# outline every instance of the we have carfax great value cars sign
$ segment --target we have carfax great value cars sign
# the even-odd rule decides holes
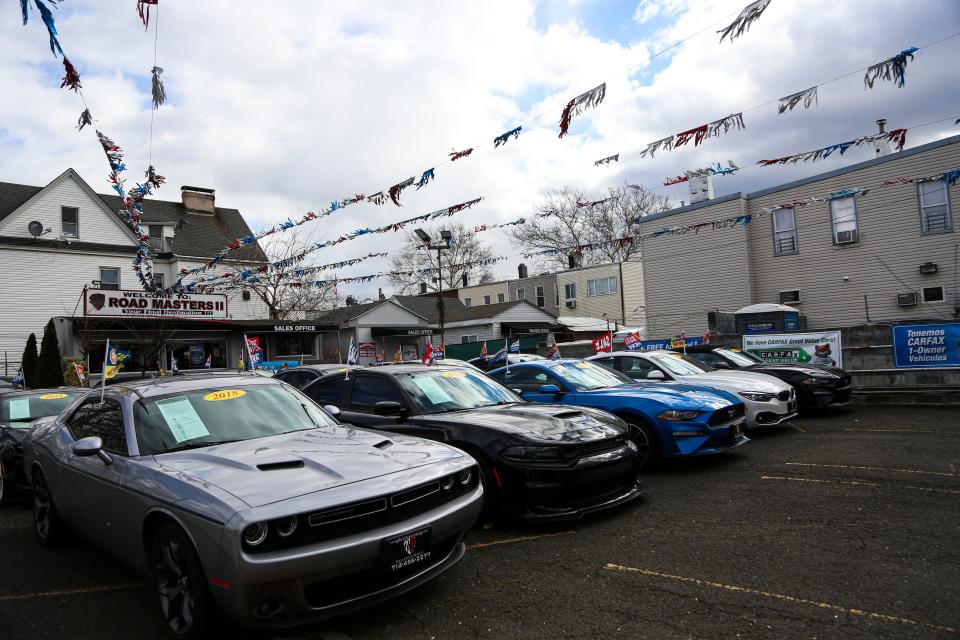
[[[84,315],[90,317],[149,318],[220,319],[227,319],[227,297],[221,294],[157,294],[136,290],[118,290],[86,289],[84,293]]]
[[[782,363],[812,364],[833,366],[842,368],[841,336],[839,331],[829,331],[821,333],[803,333],[748,335],[743,335],[743,349],[769,362]]]
[[[930,367],[960,367],[960,323],[948,323],[946,324],[898,325],[893,327],[893,342],[896,368]]]

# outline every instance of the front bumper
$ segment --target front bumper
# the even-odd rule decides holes
[[[762,402],[744,399],[746,410],[747,428],[753,428],[777,425],[798,415],[798,399],[795,391],[791,386],[788,399],[773,398],[772,400]]]
[[[214,597],[227,615],[249,626],[275,628],[296,626],[340,615],[396,597],[436,577],[457,563],[465,553],[464,538],[478,516],[483,504],[482,487],[478,487],[450,502],[402,521],[301,547],[255,554],[239,552],[219,565],[233,565],[233,571],[225,575],[208,575]],[[409,569],[393,572],[383,565],[384,540],[430,527],[430,559]],[[237,549],[239,540],[224,541],[232,548]]]
[[[633,442],[628,441],[624,446],[616,450],[582,458],[571,466],[520,463],[515,461],[501,462],[498,466],[502,476],[506,507],[527,521],[560,521],[580,519],[587,514],[612,508],[635,500],[646,492],[646,487],[638,480],[637,449]]]
[[[670,427],[666,431],[666,437],[673,442],[668,442],[668,446],[664,446],[662,456],[666,458],[681,458],[717,454],[741,446],[750,440],[745,434],[747,422],[745,418],[740,418],[727,424],[711,427],[701,423],[683,423],[684,429]],[[675,435],[690,432],[704,435]]]
[[[829,382],[813,384],[802,384],[798,386],[800,392],[798,396],[801,408],[814,408],[843,406],[850,403],[853,386],[848,379],[846,382],[840,381],[833,383]]]

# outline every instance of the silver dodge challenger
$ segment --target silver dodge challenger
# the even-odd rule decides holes
[[[123,383],[85,396],[65,408],[58,418],[35,429],[24,442],[24,471],[32,487],[36,531],[42,544],[51,546],[64,536],[65,525],[151,578],[169,631],[178,638],[202,637],[221,612],[247,625],[271,627],[292,626],[336,615],[397,596],[446,571],[464,555],[464,537],[482,507],[482,492],[474,459],[455,448],[417,438],[356,429],[340,423],[293,387],[269,377],[223,374]]]

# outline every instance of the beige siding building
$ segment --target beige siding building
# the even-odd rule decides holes
[[[699,333],[706,330],[708,311],[733,311],[752,303],[783,302],[799,309],[811,330],[865,323],[930,319],[951,320],[957,316],[957,242],[953,206],[960,196],[960,183],[946,189],[944,180],[901,181],[938,175],[960,168],[960,135],[750,194],[734,194],[644,218],[640,233],[748,214],[753,217],[749,225],[659,237],[646,241],[643,248],[644,280],[651,337],[669,336],[678,332]],[[870,189],[862,198],[845,194]],[[821,200],[778,208],[814,198]]]
[[[644,287],[642,274],[643,266],[639,261],[598,265],[564,271],[557,274],[557,279],[561,301],[561,316],[570,316],[609,319],[611,323],[615,322],[632,326],[643,326],[645,321]]]
[[[508,281],[499,281],[501,282],[463,287],[458,289],[457,296],[464,305],[468,307],[489,304],[496,304],[510,301],[508,286]]]

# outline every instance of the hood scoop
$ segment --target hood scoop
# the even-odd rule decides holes
[[[560,419],[567,419],[579,417],[584,414],[580,411],[563,411],[551,414],[552,417]]]
[[[394,444],[391,440],[387,439],[373,445],[376,449],[384,450],[390,447]]]
[[[298,469],[304,467],[304,463],[303,460],[288,460],[286,461],[281,461],[259,464],[255,466],[261,471],[271,471],[287,469]]]

